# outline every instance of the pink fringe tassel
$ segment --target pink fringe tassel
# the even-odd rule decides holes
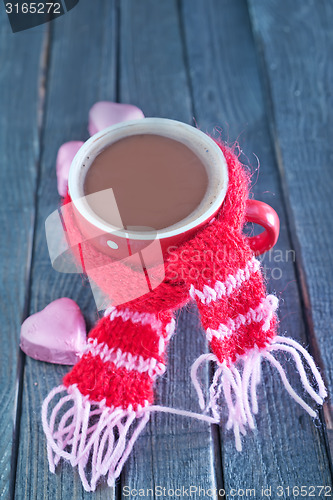
[[[68,460],[73,467],[78,465],[78,471],[85,491],[94,491],[100,478],[107,475],[107,484],[113,487],[138,437],[150,418],[150,413],[155,411],[174,414],[193,418],[211,423],[217,423],[218,419],[202,414],[194,413],[186,410],[164,407],[156,405],[142,408],[136,411],[130,408],[126,410],[107,407],[104,401],[97,403],[90,402],[87,397],[83,396],[75,385],[68,388],[61,385],[51,391],[44,401],[42,408],[42,419],[43,427],[47,440],[47,450],[50,471],[54,473],[60,458]],[[50,402],[54,404],[53,409],[49,410]],[[64,391],[65,395],[61,396]]]
[[[261,378],[261,362],[264,357],[277,369],[285,388],[291,397],[313,418],[317,416],[316,412],[297,394],[288,381],[286,372],[278,360],[272,354],[276,352],[285,352],[291,354],[293,358],[304,389],[318,405],[322,405],[327,393],[323,380],[310,354],[299,344],[295,340],[279,336],[276,336],[265,350],[254,350],[242,358],[234,365],[228,367],[226,363],[220,363],[214,354],[204,354],[197,359],[192,366],[191,373],[192,382],[197,392],[200,407],[206,413],[210,411],[215,419],[219,419],[221,408],[217,402],[223,394],[228,411],[227,429],[233,429],[237,451],[242,451],[241,434],[245,435],[247,426],[251,429],[255,429],[254,415],[258,413],[257,388]],[[207,361],[215,361],[218,366],[215,372],[209,392],[209,401],[206,405],[197,374],[200,365]],[[301,358],[300,353],[307,363],[318,386],[318,392],[311,386],[304,367],[304,362]],[[242,372],[238,371],[242,365]]]
[[[122,469],[124,463],[128,457],[138,436],[145,426],[149,419],[149,412],[136,412],[131,409],[108,408],[103,401],[99,404],[90,402],[87,397],[83,397],[76,387],[67,388],[63,386],[59,386],[50,392],[43,404],[42,411],[42,418],[43,428],[47,438],[48,459],[51,472],[55,472],[55,468],[61,458],[69,460],[72,466],[77,466],[85,491],[94,491],[98,480],[102,476],[107,475],[108,486],[113,486]],[[66,390],[66,395],[61,397],[52,410],[48,419],[49,402]]]

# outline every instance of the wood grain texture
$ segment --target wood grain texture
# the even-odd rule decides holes
[[[286,0],[281,10],[279,1],[250,1],[257,42],[260,49],[266,75],[268,104],[273,137],[285,190],[289,202],[290,216],[293,222],[293,239],[300,252],[298,260],[307,315],[314,348],[318,348],[321,355],[330,394],[333,388],[333,346],[332,342],[333,294],[333,236],[333,205],[332,201],[333,183],[333,147],[332,143],[333,125],[332,113],[333,101],[332,89],[333,69],[332,55],[333,47],[333,34],[332,30],[333,10],[332,2],[308,0],[299,4]]]
[[[280,13],[276,2],[250,4],[258,48],[262,65],[272,133],[291,222],[291,235],[299,255],[297,263],[304,305],[304,311],[312,348],[322,368],[330,394],[333,388],[333,373],[331,333],[333,312],[332,299],[333,266],[332,235],[333,223],[331,215],[333,210],[331,195],[333,185],[332,168],[333,148],[331,142],[333,122],[330,112],[333,102],[331,89],[332,85],[333,64],[331,56],[333,45],[333,36],[331,28],[333,17],[333,6],[328,2],[306,1],[299,10],[290,1]],[[333,454],[333,407],[331,397],[324,407],[324,414],[327,426],[330,451]],[[286,99],[280,99],[283,91]]]
[[[149,0],[144,2],[122,1],[120,15],[120,66],[119,97],[122,102],[129,102],[138,105],[147,116],[165,117],[192,123],[192,107],[190,91],[188,83],[176,1],[162,2]],[[214,488],[216,483],[211,430],[207,424],[183,417],[161,414],[155,414],[136,444],[121,477],[122,493],[126,492],[125,487],[132,489],[145,489],[160,486],[167,490],[195,485],[205,489]],[[206,342],[202,333],[195,308],[189,307],[180,312],[176,334],[170,343],[168,354],[169,359],[167,372],[157,383],[156,392],[157,404],[177,408],[199,411],[199,406],[190,382],[190,368],[195,359],[206,350]],[[207,388],[208,373],[203,370],[203,382]],[[198,494],[194,494],[191,498],[198,498]]]
[[[38,191],[38,213],[32,269],[30,314],[40,310],[56,298],[67,296],[75,300],[83,310],[89,326],[96,320],[96,311],[90,288],[82,280],[80,276],[61,274],[53,270],[48,255],[44,225],[46,217],[57,208],[59,201],[56,184],[55,165],[57,150],[62,143],[67,141],[87,138],[88,111],[93,103],[103,99],[114,100],[116,84],[116,15],[114,2],[109,0],[101,1],[97,6],[88,0],[84,0],[71,12],[51,23],[51,41],[47,85],[45,117],[42,139],[42,151],[40,181]],[[41,423],[41,405],[50,390],[61,383],[63,376],[70,368],[40,362],[27,358],[25,365],[20,443],[15,498],[48,499],[72,498],[114,498],[114,490],[103,487],[94,494],[87,494],[83,489],[78,473],[70,465],[62,463],[54,476],[49,472],[46,451],[46,442]]]
[[[20,375],[19,340],[20,326],[26,311],[35,213],[35,195],[39,155],[38,109],[40,101],[38,86],[41,68],[41,57],[45,35],[45,28],[37,29],[30,33],[13,34],[5,12],[0,16],[0,132],[0,223],[2,234],[0,246],[0,278],[1,282],[0,293],[1,336],[0,375],[0,498],[6,499],[10,496],[11,466],[11,459],[15,467],[16,444],[15,425],[18,393],[17,388],[17,381]]]
[[[274,148],[271,140],[267,113],[262,88],[246,2],[227,0],[206,3],[195,1],[183,0],[182,5],[182,14],[194,101],[195,117],[200,128],[211,133],[214,127],[218,127],[215,133],[232,143],[238,139],[243,163],[252,165],[253,196],[272,205],[278,212],[281,222],[281,234],[275,249],[263,257],[269,291],[275,292],[280,299],[280,332],[298,340],[304,345],[308,343],[302,316],[302,310],[295,270],[293,247],[290,237],[289,223],[284,205]],[[263,367],[264,380],[259,391],[260,412],[257,418],[257,431],[245,437],[243,453],[237,453],[234,448],[232,435],[221,428],[223,465],[225,488],[256,488],[257,495],[265,485],[272,486],[273,491],[279,485],[294,485],[331,484],[329,465],[321,424],[314,424],[304,411],[294,403],[284,389],[277,373],[267,365]],[[283,362],[293,385],[301,395],[303,390],[292,363]],[[298,141],[293,131],[289,130],[289,138]],[[256,154],[259,159],[261,169],[257,168]],[[280,101],[284,98],[284,92],[281,88]],[[276,44],[275,53],[279,50]]]
[[[280,331],[307,345],[323,360],[326,378],[331,386],[332,370],[330,332],[332,324],[332,226],[330,201],[332,189],[332,126],[331,61],[333,42],[329,23],[333,9],[329,2],[305,0],[295,9],[295,2],[272,0],[249,0],[257,44],[253,38],[246,0],[179,0],[159,1],[109,0],[82,0],[74,10],[50,24],[51,33],[47,73],[45,111],[42,94],[38,94],[45,28],[40,28],[10,36],[8,20],[0,17],[0,101],[1,115],[0,218],[8,238],[0,248],[3,286],[1,290],[4,347],[0,356],[1,411],[0,462],[0,498],[9,498],[9,474],[19,330],[24,304],[30,304],[29,314],[36,312],[58,297],[68,296],[77,301],[86,316],[88,329],[98,318],[90,289],[79,276],[59,274],[51,268],[44,233],[44,220],[58,206],[55,171],[56,150],[64,141],[87,138],[87,112],[94,102],[104,99],[133,103],[142,108],[146,116],[161,116],[192,123],[193,115],[202,130],[219,134],[230,142],[239,139],[243,163],[250,164],[253,172],[253,195],[275,207],[281,219],[281,235],[275,250],[263,258],[270,289],[280,297]],[[287,395],[275,371],[264,365],[256,432],[245,437],[243,454],[236,453],[232,436],[221,427],[219,435],[206,424],[181,417],[155,414],[138,440],[126,464],[116,492],[103,485],[94,494],[84,492],[77,472],[63,462],[54,476],[49,472],[40,415],[41,403],[50,390],[60,383],[68,368],[25,359],[23,394],[15,499],[106,498],[125,497],[123,488],[173,488],[195,486],[203,488],[255,488],[258,497],[263,486],[271,486],[273,499],[278,485],[332,485],[324,430],[320,421],[315,423]],[[188,374],[192,363],[207,348],[194,305],[178,313],[177,333],[170,343],[168,372],[156,384],[157,404],[199,411],[197,401]],[[282,360],[295,389],[303,393],[292,363]],[[26,294],[32,244],[33,250],[31,289]],[[40,145],[38,131],[38,117],[44,117]],[[38,215],[34,243],[32,232],[35,209]],[[205,388],[208,384],[208,368],[202,371]],[[259,72],[258,49],[261,54],[264,72]],[[33,202],[38,179],[37,206]],[[307,310],[304,324],[303,301]],[[256,154],[261,162],[258,173]],[[196,492],[191,498],[204,498]]]

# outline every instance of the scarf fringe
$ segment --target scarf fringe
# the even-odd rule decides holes
[[[55,474],[55,469],[61,458],[69,461],[73,467],[78,465],[78,471],[85,491],[95,491],[98,480],[103,476],[107,476],[107,484],[113,487],[139,435],[146,425],[150,417],[151,412],[163,412],[192,418],[210,423],[218,423],[219,419],[206,415],[185,410],[154,405],[145,407],[137,410],[107,407],[104,400],[99,403],[90,402],[87,396],[83,396],[75,385],[68,387],[61,385],[51,391],[43,403],[42,410],[42,422],[47,441],[47,451],[50,471]],[[50,403],[54,407],[49,410]]]
[[[47,448],[50,471],[54,473],[60,458],[68,460],[74,468],[77,464],[79,473],[85,491],[94,491],[97,483],[101,476],[107,475],[107,484],[114,487],[115,481],[120,474],[123,466],[130,453],[137,438],[146,425],[150,416],[150,412],[135,411],[130,408],[126,409],[106,407],[105,401],[98,403],[91,403],[86,396],[82,396],[76,386],[69,387],[59,386],[52,390],[44,401],[42,408],[42,419],[43,427],[47,440]],[[49,404],[55,398],[54,405],[49,417]],[[58,397],[63,391],[67,392],[62,397]]]
[[[285,352],[291,354],[294,361],[304,389],[318,405],[322,405],[327,393],[323,380],[310,354],[298,343],[292,339],[279,336],[276,336],[264,350],[253,350],[248,354],[238,360],[235,365],[228,366],[226,362],[220,363],[214,354],[204,354],[197,359],[192,366],[191,373],[192,382],[197,392],[200,406],[204,413],[211,411],[214,418],[220,420],[221,407],[217,404],[222,394],[228,409],[228,418],[226,426],[228,430],[233,430],[235,439],[235,446],[238,451],[242,450],[241,434],[246,436],[246,428],[255,429],[254,415],[258,414],[257,388],[261,378],[261,361],[266,358],[277,370],[285,388],[289,394],[311,417],[316,418],[317,414],[295,391],[289,383],[286,372],[283,367],[273,354],[277,352]],[[218,367],[214,374],[213,380],[209,390],[209,401],[206,405],[197,374],[199,366],[206,361],[213,361],[217,363]],[[316,382],[318,393],[312,386],[304,367],[305,360]],[[238,368],[242,366],[242,371]],[[303,361],[300,354],[304,357]]]

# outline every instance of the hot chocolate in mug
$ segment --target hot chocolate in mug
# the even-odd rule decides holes
[[[160,254],[156,248],[160,248],[164,258],[167,254],[169,249],[192,237],[202,227],[214,218],[224,201],[228,188],[228,172],[226,160],[221,150],[212,138],[196,128],[178,121],[161,118],[145,118],[140,120],[119,123],[101,131],[85,142],[74,158],[69,171],[68,189],[77,223],[84,238],[100,251],[115,260],[121,260],[148,247],[156,249],[150,252],[150,259],[158,258]],[[85,184],[88,172],[98,156],[117,142],[130,137],[147,135],[160,136],[180,143],[193,152],[204,168],[207,175],[207,186],[202,199],[190,214],[167,227],[157,229],[144,227],[144,231],[137,227],[124,229],[117,206],[117,201],[112,195],[112,188],[98,193],[86,195]],[[257,256],[275,246],[279,232],[279,219],[273,208],[262,202],[255,200],[247,200],[246,220],[260,225],[265,229],[262,233],[248,238],[250,246]],[[111,224],[99,216],[93,209],[88,198],[92,196],[101,196],[102,203],[109,204],[114,214],[115,225]],[[136,158],[133,154],[133,168],[136,168]],[[149,148],[146,153],[148,158]]]

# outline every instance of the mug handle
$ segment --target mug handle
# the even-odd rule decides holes
[[[278,215],[274,209],[266,203],[256,200],[249,199],[247,202],[246,212],[245,216],[246,222],[252,222],[261,225],[264,229],[264,231],[258,235],[254,236],[248,237],[248,241],[251,248],[257,256],[271,249],[276,243],[279,235],[280,223]]]

